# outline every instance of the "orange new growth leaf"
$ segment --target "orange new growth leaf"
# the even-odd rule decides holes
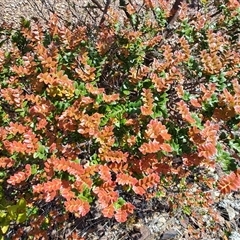
[[[49,181],[43,184],[42,189],[41,191],[48,192],[56,191],[60,189],[62,184],[62,181],[61,180],[56,178],[56,179],[51,180],[53,181]],[[37,184],[36,186],[38,186]]]
[[[182,36],[179,40],[179,41],[181,45],[182,50],[183,48],[184,55],[184,59],[182,60],[187,61],[189,59],[191,51],[190,52],[190,47],[187,40],[183,37]]]
[[[196,21],[193,22],[193,24],[195,27],[198,33],[201,29],[203,29],[205,25],[205,24],[207,21],[207,20],[206,16],[202,14],[199,12],[197,12],[196,15]]]
[[[79,26],[73,30],[71,30],[64,26],[62,26],[60,30],[59,28],[59,35],[62,41],[66,46],[66,49],[72,49],[72,50],[79,45],[81,41],[86,39],[86,27],[79,27]]]
[[[127,12],[131,15],[135,13],[136,13],[136,11],[135,7],[131,4],[127,4],[126,7]]]
[[[168,132],[165,125],[164,125],[156,119],[154,121],[153,118],[147,126],[147,130],[145,131],[148,138],[156,139],[160,136],[161,136],[163,140],[167,141],[171,139],[171,136]]]
[[[104,208],[117,201],[118,197],[118,193],[113,190],[104,190],[103,188],[99,187],[98,187],[94,189],[94,193],[96,193],[98,197],[98,203],[100,204],[101,208]]]
[[[5,168],[9,168],[13,166],[15,162],[13,159],[6,157],[0,157],[0,167]]]
[[[197,108],[201,108],[203,106],[199,103],[198,99],[191,99],[190,102],[192,105],[193,106]]]
[[[85,88],[86,86],[87,91],[92,94],[95,95],[103,94],[105,92],[104,88],[101,88],[95,87],[90,83],[86,83]]]
[[[141,157],[141,159],[135,158],[131,159],[132,168],[133,172],[140,173],[148,174],[153,172],[154,171],[154,167],[153,167],[157,162],[158,164],[157,154],[153,153],[152,154],[148,154]]]
[[[178,84],[175,88],[178,96],[179,98],[183,98],[184,94],[184,89],[182,85],[183,84]]]
[[[207,31],[208,42],[209,48],[211,53],[215,52],[220,51],[223,46],[227,43],[222,34],[220,31],[216,33],[214,33],[212,29]]]
[[[91,82],[95,80],[95,76],[96,76],[95,74],[96,68],[90,66],[86,64],[85,63],[84,68],[76,68],[75,70],[78,75],[81,79],[82,80],[85,82]]]
[[[116,182],[121,185],[135,185],[138,181],[137,179],[127,174],[123,173],[119,173],[117,176]]]
[[[10,122],[9,125],[9,127],[5,127],[5,128],[8,132],[10,134],[16,135],[17,133],[22,134],[26,132],[27,128],[27,127],[23,125],[16,122],[17,123]]]
[[[238,191],[236,190],[240,189],[240,169],[239,169],[234,172],[231,172],[229,175],[225,176],[221,179],[220,180],[218,184],[218,189],[219,189],[221,193],[226,194],[230,193],[232,191]]]
[[[128,171],[129,167],[128,163],[124,163],[120,162],[122,163],[110,162],[112,163],[108,163],[109,168],[114,172],[116,173],[120,172],[124,172]]]
[[[25,144],[21,142],[17,141],[13,141],[11,142],[7,140],[4,140],[3,142],[4,146],[9,153],[12,154],[15,152],[18,153],[26,154],[27,152],[27,150]]]
[[[126,222],[127,221],[127,217],[128,215],[126,210],[124,210],[120,209],[116,211],[115,215],[114,215],[117,222]]]
[[[152,9],[156,7],[156,4],[152,2],[154,1],[155,2],[154,0],[144,0],[144,5],[148,8]]]
[[[57,97],[55,96],[61,97],[66,96],[64,97],[71,98],[74,94],[75,89],[74,86],[73,81],[69,79],[67,75],[66,74],[65,75],[63,70],[59,70],[61,71],[54,72],[48,73],[50,72],[40,73],[38,76],[39,82],[43,82],[47,87],[47,91],[51,97]]]
[[[108,218],[112,218],[114,216],[114,212],[115,210],[113,204],[112,204],[108,206],[103,209],[102,212],[103,216]]]
[[[159,44],[162,39],[162,36],[161,35],[157,35],[157,36],[152,37],[154,38],[149,39],[143,43],[146,45],[146,46],[151,48]]]
[[[162,151],[168,152],[172,152],[172,149],[170,145],[166,143],[162,143],[160,147]]]
[[[204,50],[202,50],[200,54],[201,56],[201,60],[203,64],[204,70],[207,74],[218,74],[221,70],[223,67],[223,61],[220,56],[218,56],[217,52],[212,52],[208,53],[205,48]]]
[[[85,171],[83,167],[78,163],[77,162],[67,161],[69,162],[69,166],[67,170],[69,173],[75,176],[76,176],[77,180],[79,177],[80,179],[83,174],[84,176]]]
[[[214,143],[208,142],[209,143],[202,144],[202,145],[198,147],[199,154],[197,155],[200,157],[204,157],[208,159],[209,158],[213,157],[216,153],[217,152],[216,147]]]
[[[119,163],[123,162],[127,162],[128,154],[129,153],[124,153],[121,151],[117,151],[109,150],[105,152],[100,156],[102,160],[104,160],[110,162],[115,162]]]
[[[111,181],[111,175],[109,167],[105,165],[100,165],[99,168],[99,173],[102,180],[107,181],[105,182]]]
[[[189,167],[194,166],[199,166],[202,161],[203,161],[203,157],[199,157],[197,153],[193,153],[195,154],[184,154],[183,157],[183,164]]]
[[[78,232],[76,231],[74,232],[73,232],[69,235],[68,235],[67,239],[70,240],[87,240],[84,238],[80,237]]]
[[[232,84],[234,89],[235,94],[234,97],[234,109],[237,114],[240,114],[240,84],[239,84],[237,79],[233,79],[235,80],[232,80]]]
[[[173,52],[172,47],[170,44],[167,44],[163,46],[164,51],[163,53],[164,59],[167,65],[170,65],[174,60]]]
[[[26,180],[29,176],[29,172],[23,172],[21,171],[14,174],[14,175],[10,177],[7,181],[9,184],[16,185]]]
[[[161,144],[155,140],[151,141],[147,142],[149,143],[143,143],[140,147],[139,149],[144,155],[148,153],[155,153],[161,150]]]
[[[160,180],[160,178],[157,173],[152,173],[142,179],[140,179],[138,183],[134,186],[133,187],[133,191],[137,194],[142,195],[146,193],[147,189],[151,188],[158,184],[159,184]]]
[[[149,68],[146,66],[145,65],[141,66],[141,67],[137,69],[138,68],[132,67],[129,71],[130,75],[129,76],[129,81],[134,84],[136,84],[141,81],[144,77],[146,77],[149,71]]]
[[[146,191],[143,187],[139,186],[139,184],[135,186],[133,186],[133,191],[137,194],[142,196],[143,195],[147,192]]]
[[[236,10],[240,8],[240,4],[238,0],[229,0],[227,4],[227,6],[229,9],[230,10],[238,11]]]
[[[128,212],[126,213],[132,214],[134,212],[135,206],[129,202],[126,202],[121,208],[122,210],[126,210]]]
[[[114,143],[115,142],[114,137],[114,132],[113,134],[114,126],[112,125],[110,126],[104,126],[104,128],[96,134],[96,137],[95,135],[97,142],[98,142],[102,145],[109,146],[111,147]]]
[[[158,92],[162,92],[163,91],[167,88],[166,79],[162,77],[159,77],[156,73],[152,73],[150,78],[151,78],[152,81],[155,87]]]
[[[208,84],[208,86],[206,87],[202,84],[200,84],[200,88],[201,90],[204,94],[202,97],[202,101],[206,101],[209,100],[214,93],[216,89],[216,84],[212,83]]]
[[[177,103],[178,107],[178,109],[180,113],[181,114],[183,119],[184,119],[191,124],[194,124],[196,121],[191,117],[189,109],[183,100],[181,100],[181,101]]]
[[[85,135],[96,136],[97,135],[99,131],[99,127],[101,119],[103,116],[103,115],[96,112],[92,115],[90,116],[87,114],[82,114],[80,121],[80,124],[78,126],[78,132],[81,134]]]
[[[103,101],[106,101],[104,102],[109,103],[119,100],[119,94],[114,94],[108,95],[103,93]]]
[[[152,111],[153,107],[153,95],[150,89],[147,89],[143,88],[143,92],[142,93],[144,105],[140,107],[141,111],[142,114],[146,116],[150,115],[154,112]]]
[[[223,90],[223,94],[221,96],[222,99],[229,108],[232,108],[234,105],[234,96],[230,94],[230,93],[225,87]]]
[[[90,211],[90,207],[89,203],[80,199],[73,199],[65,202],[64,203],[66,210],[74,214],[78,217],[84,216]]]
[[[1,92],[1,97],[7,101],[10,105],[14,105],[19,108],[21,109],[24,98],[23,90],[19,88],[4,88],[6,89],[1,89],[0,94]]]
[[[23,144],[25,144],[26,150],[26,151],[28,154],[36,152],[38,148],[38,141],[39,141],[35,134],[30,130],[29,130],[23,134],[24,140],[23,139]]]
[[[85,174],[85,170],[80,164],[69,160],[65,160],[64,158],[58,159],[54,157],[51,157],[53,158],[48,159],[49,163],[53,165],[55,171],[66,171],[74,176],[78,179],[79,179]]]
[[[98,38],[96,44],[96,48],[101,55],[103,55],[107,53],[107,52],[111,47],[114,42],[115,38],[114,31],[106,26],[102,25],[101,27],[101,31],[99,31]]]
[[[151,115],[153,112],[151,108],[147,106],[142,106],[140,107],[142,115],[147,116]]]
[[[57,192],[60,190],[62,183],[63,182],[59,179],[54,179],[51,181],[49,181],[42,184],[38,184],[34,186],[33,187],[33,193],[43,194],[41,195],[46,202],[50,202],[51,201],[57,196]]]
[[[205,141],[213,143],[216,143],[217,139],[217,133],[219,129],[219,124],[214,124],[216,123],[210,122],[208,119],[204,125],[204,129],[202,130],[200,134],[201,134],[201,135]]]

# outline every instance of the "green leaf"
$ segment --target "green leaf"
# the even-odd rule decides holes
[[[191,96],[191,94],[189,92],[185,91],[184,92],[182,99],[186,101],[189,101]]]
[[[0,179],[4,179],[5,178],[7,174],[6,171],[2,170],[4,171],[0,171]]]
[[[126,95],[130,95],[131,91],[127,90],[123,90],[123,93]]]
[[[201,117],[200,119],[196,113],[191,113],[192,118],[197,122],[195,124],[193,124],[199,128],[199,129],[203,129],[203,127],[201,123],[202,123]]]
[[[4,237],[0,231],[0,240],[4,240]]]
[[[118,197],[118,199],[114,204],[114,208],[117,210],[121,208],[126,202],[121,196],[119,199]]]
[[[173,140],[172,139],[170,145],[174,153],[175,152],[178,156],[180,153],[180,145]]]
[[[190,214],[191,216],[191,207],[189,206],[183,206],[182,210],[183,212],[184,213],[189,216]]]
[[[229,140],[229,146],[235,150],[239,153],[240,153],[240,142],[235,140],[231,140],[230,142]]]
[[[4,219],[6,218],[7,214],[5,211],[1,210],[0,211],[0,222]]]
[[[222,145],[218,143],[216,147],[217,149],[217,158],[216,160],[220,163],[223,170],[223,171],[228,173],[237,169],[237,166],[234,159],[230,154],[229,152],[223,150],[223,149]]]
[[[38,158],[39,154],[40,153],[36,152],[33,154],[33,158],[35,159]]]
[[[9,206],[7,207],[8,215],[9,216],[11,220],[15,220],[17,217],[18,206],[16,205],[11,205],[13,206]]]
[[[104,95],[101,94],[97,95],[97,96],[95,100],[97,104],[100,104],[103,100],[103,96]]]
[[[18,201],[17,205],[18,209],[18,212],[21,212],[26,210],[26,200],[23,198],[22,198]]]
[[[38,168],[36,164],[32,164],[31,167],[31,172],[33,175],[37,173],[38,172]],[[34,154],[35,154],[35,153],[34,152]]]
[[[17,215],[16,222],[18,223],[22,223],[26,221],[26,212],[22,213],[20,213]]]
[[[155,96],[154,98],[155,102],[153,110],[154,114],[153,112],[153,118],[162,117],[167,117],[168,113],[167,115],[168,110],[167,108],[168,94],[164,92],[163,94]]]
[[[9,228],[10,222],[11,221],[6,221],[8,220],[4,221],[4,222],[0,224],[0,228],[2,232],[2,234],[6,234]]]
[[[23,17],[21,17],[21,25],[25,28],[29,28],[30,26],[30,21],[26,19]]]

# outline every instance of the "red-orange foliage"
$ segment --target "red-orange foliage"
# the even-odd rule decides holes
[[[94,201],[104,216],[110,218],[114,217],[119,222],[125,222],[129,214],[133,214],[134,206],[122,198],[122,191],[127,190],[127,194],[138,194],[148,199],[164,191],[167,200],[181,207],[181,203],[198,208],[200,206],[209,207],[212,203],[211,197],[198,188],[192,192],[193,185],[201,183],[211,189],[217,183],[213,177],[198,176],[192,169],[208,171],[215,168],[216,159],[221,157],[221,150],[227,151],[229,142],[233,143],[238,151],[238,139],[234,131],[229,131],[230,127],[238,127],[240,108],[240,85],[236,77],[239,70],[239,54],[237,50],[232,50],[237,44],[231,42],[235,39],[224,35],[221,27],[227,19],[217,22],[219,30],[209,27],[209,16],[204,16],[199,12],[196,16],[198,22],[188,19],[188,8],[185,2],[179,10],[179,28],[174,32],[177,41],[167,41],[165,33],[170,34],[165,27],[167,19],[160,19],[172,15],[170,2],[146,0],[143,7],[158,16],[158,21],[152,22],[143,18],[139,26],[131,19],[124,18],[125,28],[118,24],[119,13],[109,10],[105,17],[105,22],[89,36],[86,27],[78,27],[71,30],[59,24],[57,18],[53,16],[46,31],[37,22],[28,27],[23,27],[18,33],[24,43],[13,45],[8,58],[0,50],[1,89],[0,126],[0,169],[7,175],[2,178],[6,185],[11,184],[18,194],[13,197],[22,196],[20,186],[30,186],[24,197],[34,199],[29,204],[36,205],[40,199],[61,206],[63,211],[72,213],[77,217],[85,216],[90,210],[90,206]],[[239,189],[240,175],[238,170],[219,180],[218,187],[223,194]],[[31,224],[33,234],[38,237],[46,237],[46,233],[39,227],[46,221],[39,215]],[[138,13],[137,7],[128,4],[125,9],[130,15]],[[232,10],[237,4],[232,0],[226,6]],[[148,55],[156,52],[151,63],[147,63]],[[194,176],[194,183],[188,183],[187,176]],[[173,187],[180,191],[176,194],[172,192]],[[221,135],[222,128],[228,132]],[[198,36],[204,40],[199,44]],[[72,238],[78,238],[77,234],[73,234]],[[238,14],[234,9],[232,15]],[[219,138],[223,147],[219,146]]]
[[[142,95],[143,97],[143,101],[144,103],[142,107],[141,105],[141,113],[146,116],[150,115],[154,112],[152,111],[153,107],[153,96],[150,89],[143,89]]]
[[[23,172],[24,171],[20,171],[16,173],[7,180],[8,183],[14,185],[19,184],[26,180],[29,176],[30,178],[31,172],[31,167],[28,163],[25,167],[25,171]]]
[[[65,206],[67,211],[68,211],[75,214],[78,217],[84,216],[90,211],[90,207],[89,203],[80,199],[71,199],[73,200],[69,200],[64,203]]]
[[[181,100],[181,101],[177,103],[179,112],[180,112],[184,120],[186,120],[188,123],[193,124],[195,123],[195,121],[192,117],[190,113],[189,109],[186,104],[185,104],[183,100]]]
[[[119,163],[123,162],[127,162],[128,153],[123,153],[122,151],[118,151],[110,150],[103,151],[103,149],[100,149],[100,154],[101,154],[100,156],[103,161],[111,162],[115,162]]]
[[[13,166],[15,162],[13,159],[6,157],[0,157],[0,167],[4,168],[5,169],[9,168]]]
[[[232,191],[236,191],[240,189],[240,169],[239,169],[234,172],[231,172],[230,174],[223,177],[222,177],[218,183],[218,189],[222,192],[220,193],[226,194],[231,192]]]

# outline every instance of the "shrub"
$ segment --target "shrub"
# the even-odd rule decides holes
[[[138,11],[133,6],[125,9],[129,17],[119,21],[118,13],[110,9],[102,25],[89,32],[83,25],[72,29],[59,23],[57,18],[53,15],[46,30],[37,22],[22,21],[21,29],[15,30],[3,29],[12,45],[10,49],[0,52],[1,106],[0,148],[1,154],[0,161],[2,188],[9,203],[16,207],[25,203],[25,208],[20,210],[27,214],[23,221],[15,214],[8,223],[21,223],[22,228],[17,231],[15,237],[24,234],[38,238],[47,236],[48,228],[61,228],[61,219],[67,219],[69,213],[79,217],[85,216],[93,208],[98,208],[106,218],[114,218],[119,222],[125,222],[129,214],[133,213],[134,205],[125,199],[126,194],[139,195],[147,199],[163,197],[168,200],[173,210],[181,208],[184,213],[196,215],[199,208],[214,215],[211,208],[214,201],[210,193],[217,187],[223,194],[239,188],[239,171],[237,165],[240,142],[238,129],[240,108],[239,61],[237,26],[240,16],[238,3],[231,0],[219,7],[219,13],[214,21],[209,13],[200,11],[193,17],[189,16],[187,5],[183,3],[178,21],[172,25],[173,30],[167,29],[170,10],[166,5],[155,5],[150,1],[145,1],[144,13]],[[218,180],[214,177],[213,173],[219,164],[225,172],[236,171]],[[44,216],[40,215],[43,202],[51,206]],[[31,226],[30,231],[24,233],[24,226]]]

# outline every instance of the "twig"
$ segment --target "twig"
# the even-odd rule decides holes
[[[92,1],[98,8],[99,9],[103,12],[104,12],[103,8],[100,3],[96,0],[92,0]]]
[[[105,3],[105,7],[103,11],[103,14],[100,21],[99,26],[101,26],[105,20],[105,15],[106,15],[111,2],[111,0],[107,0],[106,5]],[[94,1],[96,0],[91,0]]]

